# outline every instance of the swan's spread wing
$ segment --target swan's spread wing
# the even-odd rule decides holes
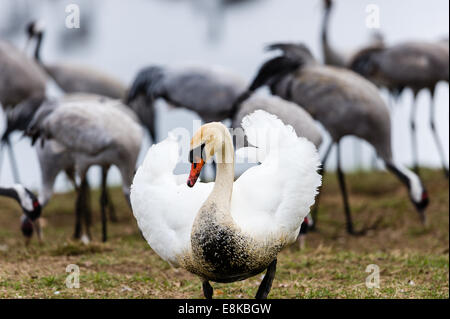
[[[131,190],[131,198],[132,210],[143,235],[151,247],[160,257],[174,265],[178,266],[177,257],[190,248],[190,235],[193,222],[196,214],[212,189],[212,183],[207,184],[199,183],[193,188],[188,188],[186,184],[187,178],[183,179],[173,174],[174,169],[179,157],[179,145],[175,139],[169,136],[166,140],[150,148],[142,165],[136,173]]]
[[[242,124],[249,142],[256,147],[251,156],[257,158],[261,165],[250,168],[235,182],[232,199],[232,216],[241,229],[255,236],[262,236],[266,238],[271,233],[276,236],[285,236],[289,242],[295,240],[302,222],[309,211],[321,182],[321,177],[317,172],[320,162],[315,146],[305,138],[298,138],[291,126],[286,126],[274,116],[263,111],[256,111],[244,119]]]

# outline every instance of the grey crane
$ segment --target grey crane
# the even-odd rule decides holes
[[[234,73],[220,66],[189,65],[173,66],[169,67],[153,65],[139,71],[129,90],[126,102],[138,115],[141,121],[146,127],[153,141],[157,140],[155,129],[155,118],[154,105],[156,100],[160,98],[174,107],[189,109],[197,114],[204,122],[221,121],[232,117],[235,111],[234,102],[245,90],[247,85],[246,81]],[[215,170],[215,164],[212,169]]]
[[[28,38],[28,43],[36,38],[36,44],[34,52],[34,59],[41,65],[45,71],[65,93],[90,93],[108,97],[115,99],[125,99],[127,88],[121,81],[106,73],[88,66],[82,65],[63,63],[51,64],[47,64],[42,61],[40,52],[45,32],[44,22],[41,19],[28,24],[26,31]],[[138,116],[142,123],[148,130],[150,137],[154,138],[154,116],[153,109],[146,107],[142,98],[138,98],[129,105]]]
[[[97,165],[102,166],[102,191],[101,198],[102,240],[107,241],[106,201],[106,181],[108,169],[113,165],[118,168],[122,178],[122,189],[128,203],[131,184],[143,137],[141,128],[133,112],[119,101],[95,95],[80,94],[67,97],[57,101],[48,102],[39,109],[34,116],[27,131],[27,135],[32,138],[33,144],[38,140],[41,145],[38,152],[43,173],[43,190],[40,199],[45,205],[51,195],[54,179],[59,171],[64,170],[72,175],[71,169],[79,177],[80,181],[76,206],[76,213],[75,238],[90,239],[89,222],[86,218],[87,214],[83,211],[87,206],[87,189],[86,176],[90,166]],[[83,234],[81,221],[84,217],[85,230]]]
[[[34,53],[34,58],[42,67],[45,71],[65,93],[91,93],[109,97],[115,99],[121,99],[125,97],[126,89],[125,85],[112,76],[104,72],[83,65],[63,63],[47,64],[42,61],[40,52],[42,43],[45,33],[45,29],[43,21],[39,20],[29,23],[26,30],[29,38],[28,42],[35,38],[36,42]]]
[[[247,82],[235,74],[225,69],[218,66],[188,66],[168,67],[158,66],[154,65],[143,69],[137,75],[130,88],[126,102],[128,105],[140,97],[144,97],[147,101],[148,106],[153,109],[154,100],[161,98],[174,107],[179,107],[188,109],[197,113],[204,122],[219,121],[232,117],[231,113],[234,101],[246,90]],[[147,128],[154,132],[154,124]]]
[[[42,67],[45,71],[65,93],[90,93],[108,97],[115,99],[124,99],[126,92],[126,86],[114,77],[99,70],[83,65],[65,63],[47,64],[42,61],[40,52],[45,32],[45,23],[41,20],[31,21],[27,26],[26,31],[28,38],[27,48],[29,42],[36,38],[36,44],[34,52],[34,58]],[[148,111],[138,103],[131,106],[137,113],[147,115]],[[108,200],[108,204],[110,213],[110,217],[112,221],[117,221],[117,219],[112,201]],[[107,172],[102,172],[102,174],[107,174]],[[110,198],[109,193],[106,197]]]
[[[29,109],[37,109],[45,98],[46,84],[46,78],[40,67],[14,46],[8,42],[0,40],[0,102],[6,115],[20,105]],[[10,142],[10,133],[17,129],[21,130],[25,129],[28,123],[23,121],[17,121],[15,127],[8,125],[1,138],[0,153],[0,172],[3,155],[4,147],[8,147],[10,156],[10,160],[13,171],[13,175],[16,182],[19,180],[19,175],[13,149]]]
[[[20,184],[16,184],[9,187],[0,187],[0,196],[3,196],[11,198],[17,201],[22,208],[21,227],[22,234],[25,236],[26,245],[28,245],[35,229],[40,241],[42,239],[41,234],[41,230],[39,220],[41,213],[41,206],[38,200],[34,194],[29,190]]]
[[[361,48],[354,53],[350,52],[346,54],[335,49],[330,43],[329,36],[329,25],[330,17],[334,3],[333,0],[324,0],[324,14],[321,26],[321,41],[324,63],[328,65],[343,67],[348,67],[352,57],[352,55],[361,50]],[[384,40],[383,35],[379,32],[374,32],[370,41],[368,47],[384,47]]]
[[[324,64],[340,67],[349,67],[349,64],[353,55],[362,50],[369,47],[384,47],[384,38],[382,33],[377,31],[372,33],[368,44],[362,48],[355,48],[350,51],[340,51],[331,45],[329,37],[330,21],[330,16],[335,4],[334,0],[323,0],[324,8],[324,13],[321,28],[321,35],[320,35],[323,59]],[[359,141],[355,140],[354,143],[354,148],[355,160],[358,158],[361,152]],[[376,154],[373,155],[372,164],[374,168],[376,165]]]
[[[419,213],[422,223],[426,220],[425,209],[429,203],[428,194],[418,176],[406,168],[393,161],[391,145],[391,132],[389,112],[376,87],[364,78],[349,70],[319,64],[305,45],[301,44],[274,44],[268,48],[272,50],[280,49],[284,54],[271,59],[262,65],[248,90],[252,92],[265,85],[269,86],[272,93],[301,105],[307,111],[327,129],[332,138],[332,142],[327,149],[323,162],[323,166],[333,145],[337,145],[337,173],[343,199],[345,211],[347,230],[350,234],[357,234],[353,228],[344,175],[341,166],[341,154],[340,141],[344,136],[353,135],[369,142],[384,161],[388,170],[395,174],[408,190],[410,199]]]
[[[445,154],[442,143],[436,130],[435,117],[435,102],[434,97],[436,85],[440,81],[444,81],[449,82],[449,55],[448,44],[446,47],[443,40],[442,42],[407,42],[383,48],[368,48],[355,55],[350,63],[351,69],[367,78],[377,85],[385,87],[395,95],[399,95],[406,88],[412,89],[414,95],[410,118],[411,137],[412,141],[413,165],[415,172],[418,173],[418,151],[416,133],[416,123],[417,95],[422,89],[426,89],[430,91],[431,96],[429,121],[434,140],[442,163],[442,167],[447,179],[449,175]]]

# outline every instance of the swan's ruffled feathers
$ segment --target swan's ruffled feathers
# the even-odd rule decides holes
[[[304,138],[298,138],[291,126],[286,126],[274,116],[262,111],[257,111],[244,119],[243,127],[248,135],[248,139],[255,147],[249,148],[262,164],[245,172],[234,184],[231,207],[231,213],[236,223],[243,231],[263,241],[270,240],[270,236],[282,237],[288,242],[294,241],[304,218],[308,213],[321,182],[320,176],[317,172],[319,161],[317,152],[313,144]],[[137,172],[132,186],[131,197],[132,208],[140,229],[149,244],[160,257],[174,265],[178,266],[178,258],[190,249],[190,235],[195,216],[212,190],[214,183],[197,183],[195,187],[189,189],[183,179],[173,174],[179,155],[179,145],[173,137],[169,136],[165,141],[151,147],[142,165]],[[261,136],[276,136],[276,147],[269,148],[267,140]]]
[[[315,146],[305,138],[298,138],[292,127],[284,125],[277,117],[262,111],[257,111],[244,118],[242,125],[250,143],[256,147],[255,152],[261,164],[248,170],[235,182],[232,203],[232,213],[233,217],[242,230],[250,233],[254,236],[267,236],[271,233],[275,236],[286,236],[290,242],[295,240],[302,222],[308,213],[317,193],[317,189],[321,184],[321,176],[317,173],[320,163],[319,157]],[[270,139],[275,142],[275,147],[269,143]]]

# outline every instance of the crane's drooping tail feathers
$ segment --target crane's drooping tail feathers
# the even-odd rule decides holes
[[[299,58],[295,59],[292,59],[286,56],[278,56],[264,63],[259,70],[253,81],[248,88],[247,91],[243,92],[234,102],[230,112],[231,117],[234,117],[242,103],[243,103],[252,95],[254,91],[265,85],[270,85],[277,81],[276,80],[281,78],[286,75],[294,71],[303,64],[303,60]],[[270,50],[280,49],[278,46],[282,44],[274,44],[269,46]]]
[[[254,91],[259,88],[265,85],[269,85],[274,82],[274,80],[278,79],[294,71],[301,66],[301,63],[285,56],[280,56],[273,58],[263,64],[255,78],[251,84],[249,88],[250,91]]]
[[[279,56],[268,61],[261,67],[253,81],[250,85],[247,91],[243,92],[234,102],[230,112],[231,117],[233,118],[237,112],[241,104],[245,102],[252,95],[254,91],[261,87],[265,85],[271,85],[275,80],[280,78],[284,76],[297,69],[301,64],[299,61],[295,61],[284,56]]]
[[[366,76],[370,76],[374,74],[376,70],[377,66],[377,61],[372,57],[381,52],[384,48],[378,45],[374,45],[358,52],[352,59],[349,64],[351,70],[362,75]]]
[[[303,65],[308,60],[313,59],[313,55],[309,49],[305,44],[301,43],[274,43],[265,47],[266,51],[272,51],[279,50],[282,52],[283,56],[292,60],[296,61],[299,65]]]
[[[162,91],[163,86],[164,70],[162,67],[155,66],[151,66],[140,71],[137,76],[129,90],[128,95],[126,99],[126,104],[130,104],[138,95],[143,94],[147,99],[147,103],[150,104],[156,99],[158,98]]]

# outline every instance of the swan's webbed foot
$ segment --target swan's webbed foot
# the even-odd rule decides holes
[[[273,280],[275,276],[277,259],[273,260],[269,266],[268,265],[267,271],[258,289],[257,293],[255,297],[257,299],[267,299],[267,297],[271,289]]]
[[[203,293],[206,299],[212,299],[213,293],[213,289],[211,285],[210,286],[209,281],[206,280],[202,282]]]

